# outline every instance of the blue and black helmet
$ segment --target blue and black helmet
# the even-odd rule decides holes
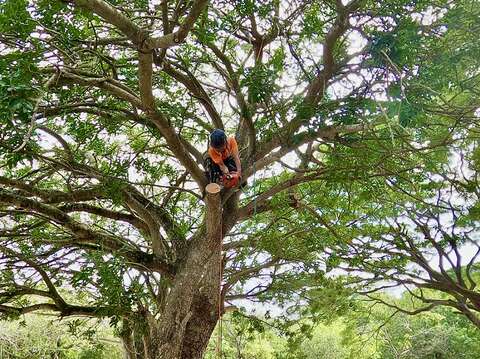
[[[211,146],[215,148],[219,148],[227,142],[227,138],[225,132],[220,129],[216,129],[210,133],[210,142]]]

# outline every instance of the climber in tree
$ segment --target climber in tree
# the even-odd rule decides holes
[[[216,129],[210,133],[210,143],[207,156],[205,160],[205,165],[210,182],[222,183],[227,187],[233,187],[237,185],[241,176],[241,166],[237,142],[234,137],[227,137],[224,131],[220,129]]]

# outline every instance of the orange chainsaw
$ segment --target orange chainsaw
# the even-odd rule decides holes
[[[224,174],[222,177],[222,182],[224,187],[228,189],[231,188],[235,187],[239,184],[240,178],[239,174],[236,172],[231,172],[227,174]]]

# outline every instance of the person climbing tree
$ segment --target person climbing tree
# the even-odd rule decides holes
[[[241,165],[237,142],[233,136],[227,138],[227,137],[224,131],[220,129],[216,129],[210,133],[210,143],[208,151],[206,155],[205,166],[207,173],[210,182],[223,184],[227,188],[235,187],[238,184],[241,177]]]

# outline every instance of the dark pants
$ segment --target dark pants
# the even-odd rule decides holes
[[[213,161],[208,155],[205,159],[205,167],[206,173],[210,183],[220,183],[223,173],[220,168],[220,166]],[[230,172],[237,170],[235,162],[233,156],[231,156],[224,160],[225,167],[227,167]]]

